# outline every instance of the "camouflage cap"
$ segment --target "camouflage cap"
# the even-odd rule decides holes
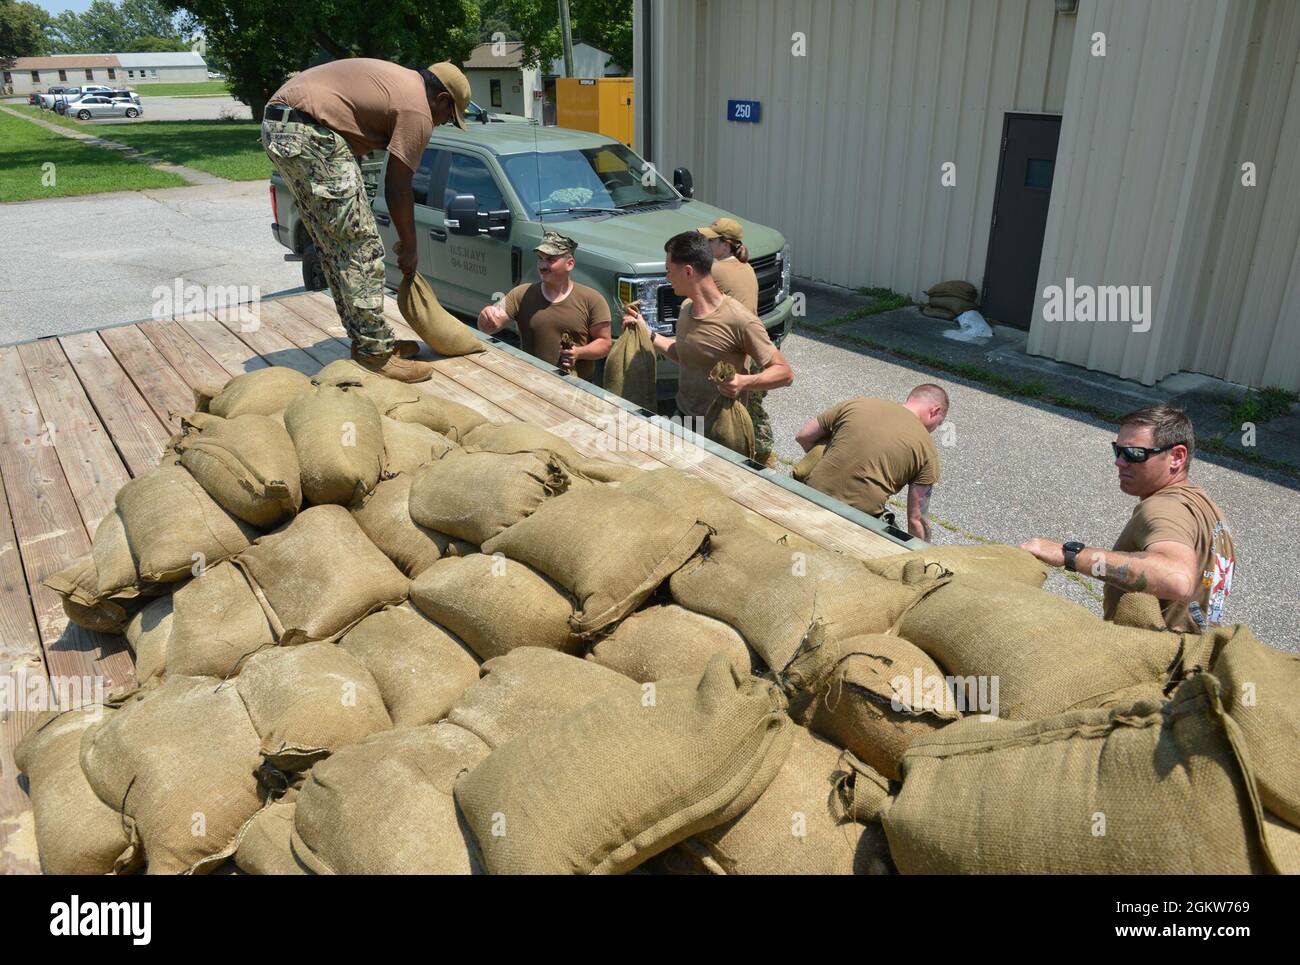
[[[722,238],[739,244],[743,239],[743,229],[739,222],[730,218],[719,218],[709,226],[696,229],[707,238]]]
[[[542,243],[533,250],[552,257],[563,255],[573,255],[578,246],[576,241],[555,231],[549,230],[544,232]]]

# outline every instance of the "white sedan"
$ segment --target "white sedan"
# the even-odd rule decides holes
[[[128,118],[134,118],[143,114],[143,106],[129,99],[112,98],[105,95],[93,94],[83,96],[79,99],[68,103],[64,115],[82,120],[88,120],[94,117],[124,116]]]

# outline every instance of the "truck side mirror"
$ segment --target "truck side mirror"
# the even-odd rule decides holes
[[[693,198],[694,194],[693,178],[688,168],[684,167],[676,167],[673,172],[673,184],[675,189],[682,195],[687,198]]]
[[[460,235],[477,236],[479,232],[479,216],[476,197],[471,194],[457,194],[446,206],[444,214],[444,225],[450,233]]]

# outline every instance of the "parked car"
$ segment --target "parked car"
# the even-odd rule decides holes
[[[56,101],[70,89],[62,86],[49,87],[45,92],[38,95],[39,99],[39,106],[43,109],[53,109]]]
[[[109,97],[114,100],[128,100],[139,106],[141,102],[140,96],[133,91],[127,90],[113,90],[104,95]]]
[[[124,116],[128,118],[139,117],[143,112],[142,106],[129,99],[114,99],[101,94],[83,96],[77,100],[68,102],[66,106],[66,116],[74,116],[80,120],[88,120],[94,117]]]

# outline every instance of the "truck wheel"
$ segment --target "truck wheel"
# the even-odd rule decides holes
[[[314,243],[309,241],[304,248],[302,262],[302,274],[304,287],[310,291],[320,291],[328,288],[328,282],[325,276],[318,251]]]
[[[83,110],[78,113],[78,119],[82,120],[86,120],[90,119],[90,115],[89,111]]]

